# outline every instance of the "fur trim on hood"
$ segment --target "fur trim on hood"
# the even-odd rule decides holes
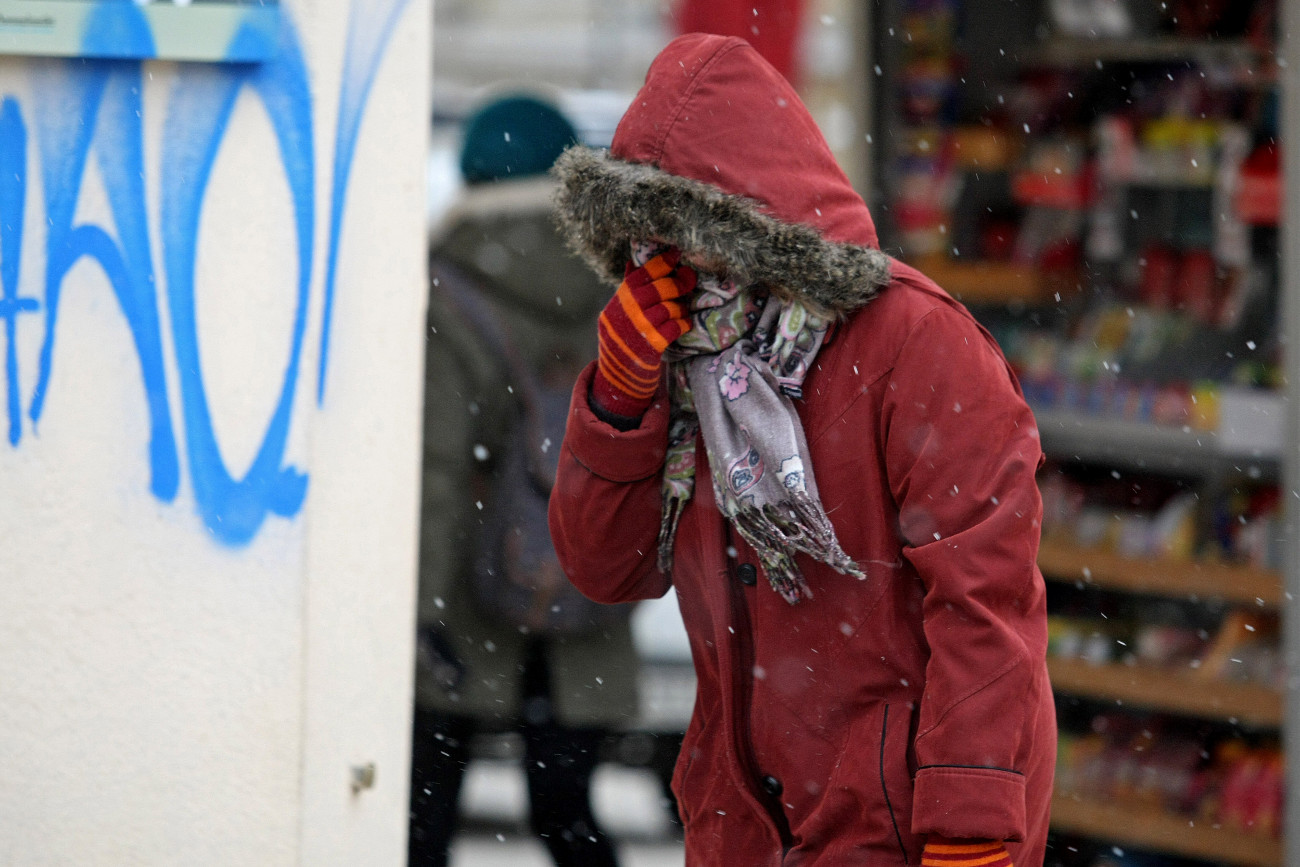
[[[622,280],[631,240],[654,239],[679,247],[685,255],[728,263],[729,273],[738,283],[763,285],[779,297],[795,299],[823,311],[845,314],[863,306],[890,281],[891,258],[875,248],[829,241],[811,226],[785,222],[765,213],[759,202],[649,165],[620,160],[605,151],[576,145],[566,150],[551,170],[560,183],[555,199],[557,223],[570,248],[613,285]]]

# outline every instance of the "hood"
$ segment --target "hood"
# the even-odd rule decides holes
[[[889,258],[877,249],[877,237],[869,211],[838,166],[819,129],[793,89],[749,44],[739,38],[690,33],[671,42],[651,64],[645,83],[620,122],[608,151],[577,146],[565,151],[552,170],[558,179],[557,218],[570,246],[603,276],[615,284],[622,278],[631,240],[649,238],[675,245],[687,255],[726,263],[730,274],[742,284],[761,284],[782,297],[792,297],[826,310],[844,313],[864,305],[889,280]]]

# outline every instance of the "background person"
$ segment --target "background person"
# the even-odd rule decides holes
[[[616,864],[615,849],[597,823],[590,806],[591,777],[607,734],[635,712],[637,662],[628,623],[628,606],[597,606],[578,595],[556,565],[545,522],[546,495],[575,373],[595,354],[594,323],[607,291],[559,242],[551,219],[554,184],[545,174],[558,154],[577,138],[572,126],[552,105],[527,94],[493,101],[468,120],[460,162],[468,186],[432,243],[424,440],[424,472],[418,620],[417,701],[414,718],[409,864],[445,865],[456,824],[457,804],[474,734],[515,730],[523,736],[531,828],[561,867],[605,867]]]

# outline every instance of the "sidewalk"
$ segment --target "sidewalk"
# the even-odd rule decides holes
[[[453,844],[450,867],[554,867],[543,846],[526,832],[527,797],[523,773],[517,762],[505,760],[476,760],[468,770],[462,794],[463,829]],[[657,779],[648,771],[613,765],[600,765],[593,779],[593,809],[604,830],[617,842],[623,867],[684,867],[684,855],[681,841],[674,837]]]
[[[531,839],[512,836],[501,839],[466,834],[461,836],[453,846],[450,867],[553,867],[553,863],[540,843]],[[684,856],[681,843],[620,842],[618,846],[622,867],[684,867]]]

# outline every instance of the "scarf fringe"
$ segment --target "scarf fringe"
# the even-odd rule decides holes
[[[666,575],[671,575],[672,567],[674,542],[678,524],[682,511],[685,505],[685,499],[681,497],[665,497],[661,513],[661,524],[658,540],[657,568]]]
[[[840,546],[828,518],[817,501],[805,492],[798,492],[785,502],[771,505],[761,511],[749,504],[728,518],[744,540],[755,549],[770,586],[791,605],[814,597],[790,551],[801,551],[841,573],[862,579],[867,576]],[[685,500],[679,497],[665,498],[658,540],[657,566],[665,575],[671,575],[675,536]]]
[[[812,599],[813,595],[792,555],[791,551],[801,551],[841,573],[862,579],[867,576],[840,546],[828,517],[817,501],[805,491],[799,491],[784,501],[759,509],[747,503],[729,518],[740,534],[757,552],[771,586],[791,605],[803,599]]]

